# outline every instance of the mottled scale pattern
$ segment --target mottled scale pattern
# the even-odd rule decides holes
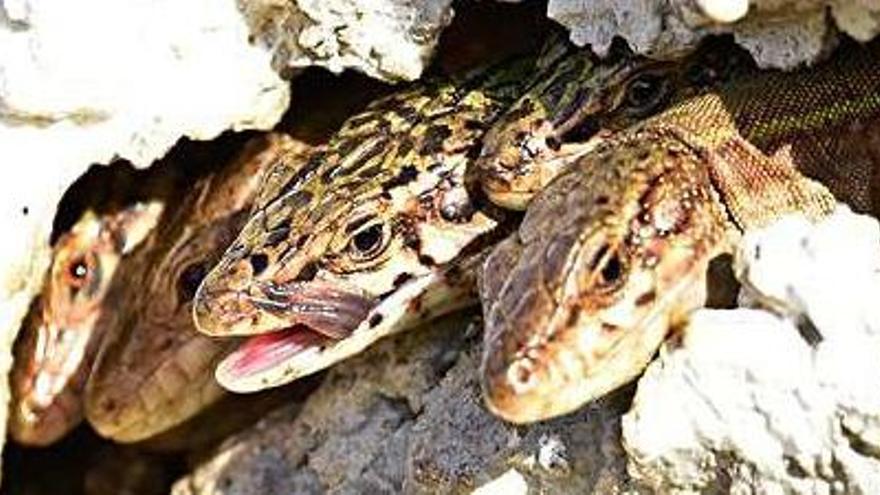
[[[230,249],[201,285],[193,314],[201,332],[216,336],[290,333],[286,346],[283,337],[249,341],[218,370],[218,379],[231,389],[246,390],[279,385],[329,365],[387,334],[403,328],[395,322],[413,320],[404,312],[382,312],[383,303],[422,283],[429,284],[407,299],[415,314],[436,315],[434,305],[447,311],[461,306],[462,301],[446,301],[436,295],[450,289],[437,287],[441,280],[467,279],[447,276],[455,265],[478,250],[479,244],[493,233],[507,214],[486,202],[468,174],[468,166],[479,152],[481,136],[530,80],[534,60],[523,58],[459,77],[420,84],[373,103],[366,111],[349,119],[332,139],[301,164],[280,164],[271,172],[254,213]],[[301,345],[310,345],[317,354],[293,352]],[[282,346],[294,354],[283,357]],[[465,303],[474,299],[464,290]]]

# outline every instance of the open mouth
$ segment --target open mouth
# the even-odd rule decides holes
[[[223,383],[236,383],[269,372],[306,353],[319,351],[348,337],[367,317],[376,304],[374,299],[342,290],[320,282],[310,282],[305,284],[292,284],[288,286],[268,286],[259,291],[261,296],[249,296],[250,303],[261,311],[269,313],[284,320],[284,326],[246,339],[241,345],[224,359],[218,367],[217,374],[224,377]]]
[[[31,386],[28,392],[28,403],[35,409],[44,409],[50,407],[56,397],[92,363],[88,353],[92,332],[79,329],[60,328],[53,326],[45,325],[38,328],[30,379]]]
[[[323,369],[341,360],[360,352],[382,337],[411,326],[420,316],[412,309],[427,289],[438,282],[436,274],[414,278],[380,301],[360,297],[360,304],[351,304],[355,301],[348,298],[348,304],[332,306],[337,309],[346,308],[345,315],[331,323],[326,314],[319,319],[296,313],[297,307],[286,317],[293,322],[289,326],[248,338],[235,350],[222,360],[215,372],[216,380],[227,390],[240,393],[252,392],[285,384]],[[321,302],[327,305],[329,300],[325,299]]]
[[[297,325],[293,327],[249,338],[221,362],[218,368],[218,372],[234,381],[277,367],[295,356],[311,349],[318,349],[339,339],[332,338],[313,330],[309,327],[304,325]]]
[[[54,442],[75,426],[81,417],[81,391],[92,362],[90,343],[92,332],[82,329],[60,328],[54,325],[42,324],[36,328],[27,328],[26,340],[16,350],[15,359],[21,361],[16,366],[12,381],[12,392],[17,405],[10,419],[11,434],[21,442],[32,445],[44,445]]]

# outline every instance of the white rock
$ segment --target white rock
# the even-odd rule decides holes
[[[523,476],[515,469],[512,468],[499,477],[483,485],[471,492],[474,495],[526,495],[528,492],[528,486]]]
[[[741,243],[734,268],[745,287],[742,296],[747,304],[755,306],[768,306],[778,312],[795,318],[806,314],[818,329],[832,329],[827,337],[837,339],[853,334],[857,337],[880,330],[880,307],[875,296],[880,294],[880,229],[874,217],[853,214],[843,205],[836,213],[825,221],[815,225],[800,217],[788,217],[778,222],[771,232],[763,231],[746,234]]]
[[[749,5],[748,0],[696,0],[698,6],[706,16],[717,22],[725,23],[729,23],[737,21],[744,17],[748,11]]]
[[[275,52],[275,68],[321,66],[337,73],[347,68],[355,69],[377,78],[387,80],[413,80],[420,76],[436,46],[440,33],[452,20],[451,0],[372,0],[368,1],[348,0],[256,0],[242,3],[242,8],[258,40]]]
[[[629,471],[638,480],[661,492],[722,489],[742,493],[880,493],[880,393],[875,378],[880,375],[880,314],[876,308],[880,285],[880,228],[872,218],[855,215],[844,208],[823,222],[813,226],[801,218],[787,218],[762,231],[745,235],[735,263],[748,295],[742,300],[767,309],[702,310],[695,313],[679,341],[665,347],[640,381],[632,409],[622,420],[623,439],[629,458]]]
[[[11,358],[8,352],[20,320],[39,285],[48,260],[48,239],[57,203],[66,187],[92,163],[105,163],[120,156],[144,167],[163,154],[182,136],[207,140],[227,129],[266,129],[274,125],[288,105],[289,88],[271,68],[271,54],[248,43],[248,29],[233,0],[161,0],[149,2],[103,0],[59,1],[8,0],[0,4],[0,151],[3,161],[0,171],[0,229],[4,234],[0,254],[0,375],[8,370]],[[0,391],[0,404],[6,404],[5,388]]]
[[[754,55],[759,65],[765,67],[791,68],[803,63],[814,61],[834,46],[836,29],[840,30],[861,41],[867,41],[880,32],[880,3],[860,0],[743,0],[549,0],[547,15],[569,29],[572,41],[579,45],[590,44],[600,55],[605,53],[615,35],[622,35],[637,51],[660,57],[669,57],[690,49],[706,34],[729,32]]]

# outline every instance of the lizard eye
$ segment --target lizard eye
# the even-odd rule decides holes
[[[604,283],[608,285],[613,285],[621,279],[623,271],[621,260],[616,254],[612,254],[606,261],[600,273]]]
[[[667,80],[660,74],[650,73],[640,75],[629,84],[626,91],[625,104],[628,109],[639,115],[646,115],[656,110],[659,106],[668,96],[669,84]]]
[[[189,265],[182,271],[178,279],[178,285],[181,301],[187,301],[192,300],[200,284],[207,274],[208,270],[208,266],[204,263],[200,262],[196,262]]]
[[[68,285],[69,285],[77,291],[87,285],[94,271],[95,260],[93,255],[89,254],[84,255],[73,258],[67,264],[64,270],[64,277]]]
[[[375,223],[359,230],[351,239],[349,246],[349,250],[356,258],[365,259],[369,259],[374,257],[380,253],[386,244],[386,230],[383,223]]]
[[[598,274],[597,280],[600,287],[611,287],[617,285],[624,277],[624,265],[617,250],[613,250],[607,245],[603,245],[595,254],[591,263],[591,268],[593,272]]]

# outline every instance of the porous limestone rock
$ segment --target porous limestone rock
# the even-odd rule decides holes
[[[275,53],[274,64],[280,70],[286,67],[322,66],[337,73],[347,68],[355,69],[377,78],[387,80],[412,80],[419,77],[433,52],[441,32],[453,17],[452,0],[419,0],[411,1],[389,0],[360,1],[352,0],[240,0],[240,5],[257,40]]]
[[[484,408],[478,382],[479,338],[469,327],[470,316],[454,316],[381,342],[363,354],[332,367],[320,388],[308,398],[298,416],[294,405],[275,411],[250,430],[228,440],[217,452],[174,486],[174,495],[301,493],[468,493],[506,474],[506,486],[528,487],[530,493],[616,493],[625,483],[624,458],[619,441],[619,418],[631,395],[630,389],[592,404],[574,415],[531,426],[513,426],[496,419]]]
[[[682,491],[752,493],[880,493],[880,393],[875,378],[880,375],[880,322],[880,231],[876,220],[843,209],[815,226],[800,217],[785,218],[771,227],[745,235],[736,257],[735,268],[744,285],[741,300],[749,308],[698,311],[677,340],[668,343],[640,380],[632,409],[622,419],[624,444],[629,456],[629,471],[637,480],[662,493]]]
[[[803,63],[814,61],[833,48],[839,30],[861,41],[867,41],[880,32],[880,3],[861,0],[730,0],[549,0],[547,15],[569,29],[572,41],[579,45],[589,44],[600,54],[606,53],[614,36],[621,35],[638,51],[658,57],[670,57],[692,48],[706,34],[732,32],[738,42],[749,50],[762,67],[791,68]]]
[[[143,167],[164,154],[181,136],[209,140],[227,129],[271,128],[285,110],[289,97],[288,85],[272,70],[269,53],[248,43],[248,29],[233,1],[200,0],[140,2],[101,0],[58,2],[8,0],[0,3],[0,150],[3,160],[0,176],[0,229],[5,235],[0,250],[0,375],[5,375],[12,361],[9,351],[21,319],[40,284],[49,258],[48,241],[56,206],[64,191],[89,165],[123,158]],[[5,411],[7,389],[0,386],[0,411]],[[5,429],[5,413],[0,415],[0,439]]]

